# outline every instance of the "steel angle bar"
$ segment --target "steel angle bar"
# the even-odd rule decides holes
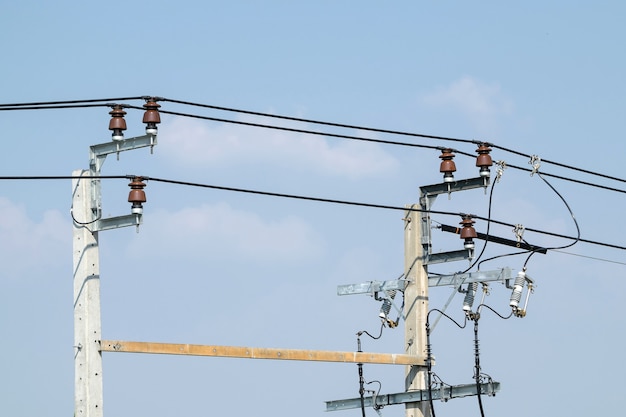
[[[429,390],[426,389],[393,394],[364,397],[364,407],[371,407],[375,405],[380,407],[390,405],[426,401],[430,400]],[[432,399],[445,401],[451,399],[477,395],[477,387],[474,383],[451,386],[445,386],[432,390]],[[348,399],[329,401],[326,402],[326,411],[335,411],[359,408],[361,407],[361,397]],[[488,395],[492,396],[500,390],[500,382],[491,382],[480,384],[480,389],[481,395]]]
[[[446,275],[429,275],[429,287],[444,286],[457,286],[463,283],[478,282],[503,281],[511,279],[512,275],[511,269],[507,267],[501,269],[488,271],[479,271]]]
[[[142,222],[142,214],[128,214],[130,215],[125,215],[108,218],[101,219],[96,222],[96,226],[94,231],[101,231],[114,229],[131,226],[139,226]]]
[[[468,259],[471,253],[466,249],[462,249],[464,250],[459,250],[447,252],[433,253],[427,255],[423,263],[426,265],[457,261]]]
[[[362,283],[341,285],[337,285],[337,295],[369,294],[373,294],[377,292],[396,290],[404,290],[406,284],[406,280],[398,279],[400,280],[380,281],[371,281]]]
[[[143,136],[133,137],[117,141],[112,141],[90,146],[90,165],[95,172],[99,172],[107,155],[115,153],[115,154],[144,147],[154,147],[157,143],[157,135],[141,135]]]
[[[475,177],[477,178],[464,179],[448,183],[441,183],[419,187],[422,195],[427,197],[459,191],[467,190],[477,188],[486,188],[489,184],[489,179],[485,177]]]

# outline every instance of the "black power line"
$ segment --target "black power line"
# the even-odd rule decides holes
[[[347,205],[390,210],[426,212],[433,214],[456,216],[464,217],[465,213],[461,213],[431,210],[426,210],[389,205],[365,203],[334,199],[330,199],[315,197],[262,191],[198,183],[151,177],[141,176],[144,180],[204,188],[269,196],[327,203]],[[577,240],[577,237],[560,234],[526,227],[525,230],[528,231],[560,238],[573,240]],[[595,245],[603,246],[622,250],[626,250],[625,246],[616,245],[580,238],[578,241]],[[477,215],[471,214],[472,218],[483,220],[510,227],[515,227],[514,224],[487,218]]]
[[[299,122],[382,133],[463,143],[482,144],[520,156],[531,158],[531,155],[486,141],[425,134],[355,125],[331,122],[266,113],[173,99],[150,96],[135,96],[112,98],[39,102],[17,103],[0,104],[0,111],[15,110],[30,110],[76,108],[111,106],[111,103],[105,103],[88,105],[87,103],[110,102],[145,99],[149,98],[159,101],[164,101],[172,103],[238,113]],[[402,146],[408,146],[442,150],[442,146],[423,145],[403,142],[318,132],[303,129],[299,129],[244,122],[185,113],[161,110],[162,113],[227,123],[230,123],[309,134]],[[626,179],[608,175],[543,158],[543,162],[571,170],[620,182],[626,183]],[[620,189],[543,172],[545,176],[621,193],[626,193],[626,190]],[[512,168],[525,171],[532,171],[512,164],[506,164]],[[474,157],[474,155],[454,149],[457,153],[467,156]],[[125,105],[122,107],[146,110],[141,107]]]
[[[56,109],[81,108],[106,107],[110,107],[114,105],[111,103],[101,103],[97,104],[69,104],[47,105],[37,105],[17,107],[0,107],[0,111],[30,110]]]
[[[200,107],[243,114],[259,116],[306,123],[367,131],[416,137],[422,138],[444,140],[453,142],[472,143],[476,144],[480,141],[423,134],[387,129],[368,127],[339,123],[322,121],[310,119],[293,117],[253,111],[224,107],[197,103],[172,99],[164,98],[161,100],[164,101],[180,104]]]
[[[467,213],[432,210],[424,210],[417,208],[412,208],[391,205],[368,203],[291,194],[248,189],[169,179],[132,174],[134,175],[127,175],[87,176],[89,175],[77,176],[68,175],[62,176],[0,176],[0,180],[53,180],[76,179],[124,179],[141,178],[146,181],[150,181],[195,187],[250,194],[317,202],[388,210],[425,212],[432,214],[463,217]],[[577,240],[577,237],[526,227],[525,230],[531,232],[566,239]],[[597,241],[580,238],[578,241],[590,244],[622,250],[626,250],[626,247]],[[470,214],[472,218],[491,222],[497,224],[510,227],[516,227],[513,224],[473,214]]]
[[[467,139],[418,133],[371,127],[347,124],[323,121],[311,119],[293,117],[268,113],[225,107],[192,102],[166,98],[161,98],[162,101],[217,110],[272,118],[336,127],[391,134],[414,137],[464,143],[479,144],[484,143],[491,147],[510,153],[528,158],[532,158],[532,155],[518,151],[483,140]],[[612,180],[626,183],[626,179],[616,177],[572,166],[547,159],[542,159],[543,162],[564,168]]]
[[[446,147],[405,142],[371,138],[326,132],[272,125],[234,120],[166,110],[159,110],[160,113],[203,120],[234,124],[260,128],[270,129],[305,134],[367,142],[427,149],[440,150],[445,149]],[[621,193],[626,194],[626,190],[616,188],[594,183],[584,181],[564,176],[549,173],[541,171],[543,175],[549,177],[588,186]],[[515,169],[531,173],[534,170],[507,163],[506,166]],[[451,148],[454,153],[474,158],[477,157],[470,153],[464,152],[457,149]],[[145,110],[142,107],[127,105],[126,108]],[[370,130],[377,131],[375,128]],[[597,175],[603,176],[602,173]],[[473,143],[476,141],[468,141]]]
[[[0,107],[4,108],[13,107],[19,108],[22,107],[45,106],[63,105],[78,104],[93,103],[102,102],[111,102],[126,101],[143,99],[147,96],[136,96],[132,97],[125,97],[111,98],[95,99],[75,100],[53,101],[32,102],[20,103],[8,103],[0,104]]]
[[[276,130],[321,136],[360,141],[384,144],[411,147],[440,150],[445,148],[441,146],[427,145],[371,138],[324,132],[293,128],[283,126],[269,125],[258,123],[233,120],[192,114],[159,109],[160,113],[192,118],[211,121],[234,124],[260,128],[272,129]],[[135,106],[127,106],[130,108],[144,110],[143,108]]]

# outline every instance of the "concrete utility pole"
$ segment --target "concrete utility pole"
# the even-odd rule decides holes
[[[404,311],[405,325],[405,353],[409,355],[423,357],[426,350],[426,319],[428,312],[428,276],[424,262],[424,256],[422,230],[422,217],[428,214],[417,211],[408,211],[405,218],[405,273],[406,287],[404,291],[405,303]],[[405,388],[406,392],[426,389],[426,376],[427,368],[422,365],[406,366],[405,379]],[[418,402],[409,402],[405,404],[406,417],[431,417],[431,412],[428,401],[420,401]],[[407,207],[419,209],[419,204]]]
[[[75,178],[72,182],[73,192],[72,214],[74,218],[73,236],[74,294],[74,325],[75,371],[75,417],[102,417],[102,359],[100,351],[101,329],[100,306],[100,286],[98,240],[98,232],[92,232],[90,228],[94,223],[96,214],[92,209],[92,199],[95,179],[86,178],[82,179]],[[87,171],[78,170],[73,172],[73,176],[78,177],[91,174]]]

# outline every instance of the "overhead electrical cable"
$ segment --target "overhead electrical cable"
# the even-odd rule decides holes
[[[0,180],[55,180],[78,179],[132,179],[138,176],[132,175],[84,175],[80,176],[74,175],[65,175],[55,176],[49,175],[45,176],[41,175],[36,175],[32,176],[0,176]]]
[[[468,139],[395,130],[323,121],[240,109],[199,103],[187,101],[153,96],[130,96],[123,97],[95,99],[29,102],[23,103],[8,103],[0,104],[0,110],[21,109],[25,110],[66,108],[85,107],[97,107],[81,105],[87,103],[126,101],[144,99],[151,97],[159,101],[237,113],[314,124],[343,128],[429,139],[441,140],[453,142],[479,144],[483,143],[493,148],[530,159],[531,155],[484,140]],[[599,177],[625,183],[626,179],[600,173],[547,159],[543,159],[543,162],[564,168]],[[169,112],[171,114],[192,117],[203,118],[210,120],[232,123],[237,123],[236,121],[214,118],[206,118],[201,116],[191,115],[185,113]],[[385,143],[407,146],[412,146],[405,142],[385,141]],[[599,187],[614,191],[626,193],[626,191],[607,187]],[[143,108],[135,106],[124,106],[126,107],[144,110]],[[597,184],[581,182],[582,184],[596,186]],[[257,124],[256,127],[272,127],[270,126]],[[566,177],[557,177],[564,180],[572,180]],[[442,147],[432,146],[435,150]],[[169,113],[164,110],[159,110],[164,113]],[[517,169],[522,168],[508,165]],[[305,131],[301,133],[313,133]],[[325,135],[334,136],[329,134]]]
[[[328,126],[391,134],[454,142],[478,144],[484,143],[491,147],[510,153],[527,158],[531,158],[531,155],[502,146],[493,143],[489,141],[472,139],[467,139],[444,136],[425,134],[403,131],[339,123],[287,116],[261,112],[211,105],[167,98],[160,98],[160,101],[164,101],[179,104],[230,112],[294,121]],[[620,182],[626,183],[626,179],[616,177],[584,169],[546,159],[543,159],[543,162],[555,165],[564,168]]]
[[[394,210],[425,212],[433,214],[451,215],[464,217],[465,213],[458,213],[442,211],[426,210],[396,206],[366,203],[316,197],[279,193],[237,188],[190,182],[175,180],[141,176],[144,180],[205,188],[218,189],[218,190],[238,192],[271,196],[275,197],[288,198],[329,203]],[[537,233],[571,240],[577,238],[574,237],[527,227],[525,230]],[[579,241],[586,243],[618,249],[622,250],[626,250],[625,246],[614,245],[580,238]],[[516,227],[513,224],[472,214],[472,218],[483,220],[510,227]]]
[[[555,174],[545,172],[541,172],[544,176],[558,179],[579,184],[602,189],[616,192],[626,194],[626,190],[589,182]],[[515,165],[510,163],[506,162],[506,167],[511,168],[529,173],[531,173],[532,169]],[[454,153],[472,158],[476,158],[476,155],[456,149],[452,148],[451,149]],[[497,146],[489,145],[495,148]],[[599,174],[597,175],[603,176],[603,174]],[[546,160],[541,160],[544,162]]]
[[[44,106],[40,106],[36,105],[32,106],[14,107],[0,107],[0,111],[30,110],[55,109],[81,108],[106,107],[110,107],[113,105],[110,103],[101,103],[97,104],[65,104]]]
[[[28,102],[24,103],[8,103],[0,104],[0,107],[20,107],[43,106],[59,105],[70,104],[78,104],[104,102],[113,102],[122,101],[139,100],[145,98],[145,96],[136,96],[132,97],[125,97],[111,98],[95,99],[75,100],[53,101]]]
[[[531,155],[492,143],[483,141],[425,134],[337,123],[301,118],[216,106],[158,97],[158,101],[166,101],[174,103],[272,118],[337,127],[431,139],[443,140],[455,142],[479,144],[484,143],[490,146],[519,156],[530,157]],[[439,146],[419,144],[330,133],[248,122],[170,111],[161,109],[161,113],[226,123],[245,125],[254,127],[274,129],[299,133],[385,144],[441,150],[444,146]],[[113,98],[21,103],[14,103],[0,104],[0,111],[58,109],[100,107],[110,107],[115,104],[110,102],[146,99],[147,96]],[[567,181],[602,189],[626,194],[626,190],[544,172],[543,175]],[[544,162],[583,173],[621,182],[626,182],[626,179],[616,177],[580,168],[550,160],[544,158]],[[507,163],[508,167],[528,172],[529,169]],[[474,155],[454,148],[454,152],[465,156],[474,157]],[[129,105],[121,105],[121,107],[142,110],[146,110],[142,107]]]
[[[542,158],[542,162],[548,163],[554,165],[564,168],[580,172],[591,175],[598,176],[603,178],[626,183],[626,179],[616,177],[584,169],[561,163],[547,159]],[[490,143],[489,145],[494,148],[495,148],[511,153],[528,158],[532,158],[532,155],[527,154],[517,151],[505,147]]]
[[[593,187],[607,190],[626,194],[626,190],[620,189],[599,184],[595,183],[588,182],[554,174],[543,172],[542,175],[562,180],[580,184]],[[509,164],[506,165],[509,167],[520,170],[528,172],[532,172],[531,169],[521,167]]]
[[[444,148],[440,146],[427,145],[371,138],[324,132],[293,128],[289,127],[263,124],[258,123],[219,118],[192,114],[165,110],[160,109],[159,113],[212,121],[255,127],[271,129],[290,132],[330,137],[353,140],[393,145],[440,150]],[[132,106],[127,107],[144,110],[143,108]]]
[[[172,184],[234,192],[311,201],[318,202],[389,210],[427,212],[433,214],[456,216],[464,217],[466,213],[430,210],[424,210],[417,208],[410,208],[398,206],[379,204],[325,198],[255,190],[184,181],[138,175],[78,176],[0,176],[0,180],[53,180],[89,178],[96,179],[130,179],[139,177],[146,181],[160,182]],[[574,240],[578,238],[570,236],[533,228],[526,227],[525,230],[536,233],[565,239]],[[617,245],[581,238],[577,240],[580,242],[622,250],[626,250],[626,246]],[[513,224],[491,218],[487,218],[479,215],[471,214],[471,218],[482,220],[501,225],[511,227],[516,227]]]
[[[453,142],[472,143],[478,143],[477,141],[466,139],[462,139],[440,136],[407,132],[387,129],[367,127],[340,123],[322,121],[274,114],[225,107],[203,104],[165,98],[161,100],[174,103],[213,109],[218,110],[238,113],[279,119],[314,124],[336,127],[351,129],[362,130],[374,132],[409,136],[432,139],[444,140]]]
[[[290,132],[352,140],[383,144],[428,149],[441,150],[446,148],[443,146],[428,145],[398,141],[371,138],[341,134],[288,127],[282,126],[270,125],[259,123],[220,118],[166,110],[160,109],[160,113],[211,121],[241,125],[260,128],[271,129]],[[571,182],[626,194],[626,190],[605,186],[600,184],[592,183],[554,174],[543,172],[543,175]],[[507,163],[507,167],[520,170],[531,173],[530,169]],[[475,158],[475,155],[455,149],[451,150],[458,154]],[[145,110],[141,107],[129,105],[126,108]]]
[[[617,264],[626,266],[626,262],[615,261],[613,260],[608,259],[589,256],[570,252],[560,250],[556,249],[553,249],[552,251],[560,253],[567,255],[579,257],[598,261]]]

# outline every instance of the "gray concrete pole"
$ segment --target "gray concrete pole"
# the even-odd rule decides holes
[[[426,355],[426,330],[425,326],[428,310],[428,277],[426,269],[423,263],[422,223],[421,218],[427,214],[415,211],[408,211],[405,218],[405,277],[407,284],[404,294],[405,300],[404,314],[405,320],[405,348],[406,354],[424,356]],[[405,387],[406,391],[426,389],[427,367],[418,365],[406,366],[405,379]],[[407,403],[405,407],[406,417],[430,417],[431,413],[428,401]],[[409,207],[419,209],[420,205],[414,205]]]
[[[75,376],[75,417],[103,417],[103,406],[102,359],[100,350],[101,332],[99,260],[98,243],[98,232],[91,232],[90,227],[96,216],[92,209],[94,180],[90,179],[73,179],[72,184],[73,189],[72,210],[72,215],[74,219],[73,230],[73,254],[74,320]],[[73,176],[89,175],[89,171],[78,170],[73,172]]]

